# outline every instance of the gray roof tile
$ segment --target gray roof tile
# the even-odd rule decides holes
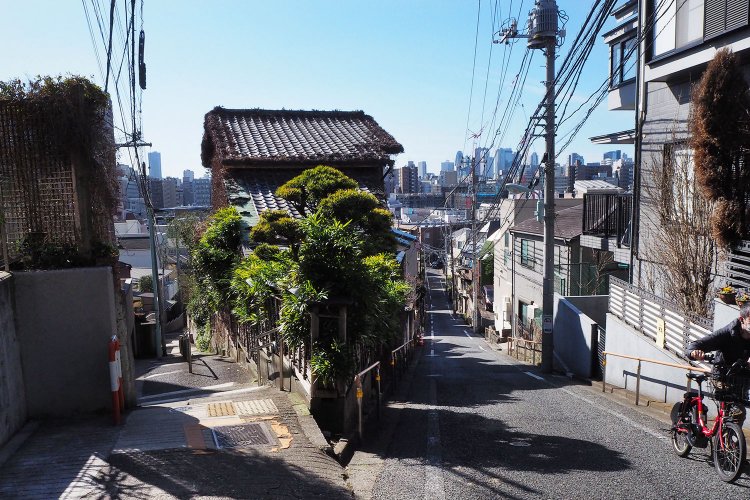
[[[204,167],[210,168],[211,159],[216,154],[224,165],[257,166],[273,163],[300,164],[325,164],[330,165],[364,163],[390,163],[390,155],[403,152],[403,147],[389,134],[378,125],[373,118],[360,111],[309,111],[242,109],[226,109],[218,107],[205,115],[202,158]]]

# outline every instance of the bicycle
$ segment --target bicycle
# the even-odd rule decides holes
[[[712,375],[688,373],[687,378],[696,381],[699,390],[685,393],[683,401],[675,403],[671,413],[672,421],[672,446],[679,457],[686,457],[693,447],[704,448],[711,446],[711,455],[719,478],[726,482],[733,482],[740,476],[745,462],[746,442],[742,427],[745,416],[743,384],[738,381],[739,373],[744,371],[744,363],[741,359],[727,370],[720,365],[716,365]],[[708,428],[707,409],[703,402],[704,397],[702,383],[708,379],[714,387],[712,399],[716,402],[718,413],[712,426]],[[703,360],[713,362],[715,355],[708,353]]]

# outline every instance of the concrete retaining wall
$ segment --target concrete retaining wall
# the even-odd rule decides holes
[[[608,313],[607,317],[606,340],[606,348],[608,352],[622,353],[631,356],[651,359],[678,364],[688,364],[685,360],[679,358],[656,346],[655,343],[641,335],[614,315]],[[641,370],[640,395],[664,402],[672,402],[681,400],[686,388],[686,371],[681,369],[643,362]],[[636,391],[636,377],[638,361],[608,355],[606,367],[606,383],[625,388],[631,391]]]
[[[111,401],[108,361],[108,342],[111,336],[117,333],[115,299],[112,270],[108,267],[15,273],[17,335],[20,342],[29,417],[62,416],[80,412],[88,412],[109,408]]]
[[[554,325],[554,349],[556,353],[562,360],[570,371],[577,376],[591,379],[593,371],[592,361],[596,348],[596,340],[598,336],[597,323],[578,309],[573,303],[559,296],[555,304]]]
[[[27,415],[24,383],[22,373],[20,347],[16,332],[12,296],[13,277],[6,273],[0,271],[0,447],[24,424]]]

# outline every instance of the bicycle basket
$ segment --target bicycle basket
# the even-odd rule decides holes
[[[717,399],[736,399],[746,403],[750,402],[748,395],[750,388],[750,378],[748,374],[734,375],[728,375],[721,373],[714,373],[711,379],[711,383],[714,389],[714,394]]]

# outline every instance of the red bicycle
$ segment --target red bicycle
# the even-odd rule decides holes
[[[741,475],[745,460],[746,450],[746,441],[741,427],[745,417],[745,394],[743,381],[748,380],[740,375],[744,372],[744,361],[738,361],[727,370],[716,364],[712,375],[688,373],[687,377],[698,384],[698,390],[685,393],[683,401],[676,403],[671,411],[672,423],[671,434],[674,451],[681,457],[686,457],[693,447],[704,448],[710,446],[714,465],[721,480],[728,482],[734,481]],[[716,402],[718,413],[711,427],[708,428],[707,409],[703,401],[704,397],[702,383],[708,379],[714,387],[712,398]],[[710,362],[714,360],[714,354],[706,354],[704,359]]]

